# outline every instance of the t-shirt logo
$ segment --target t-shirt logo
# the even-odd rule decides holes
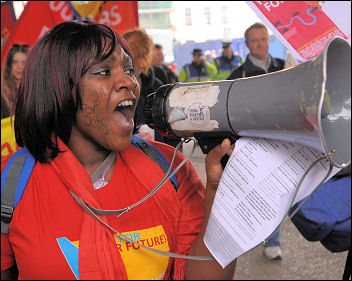
[[[146,279],[159,280],[163,279],[165,271],[168,265],[169,257],[151,252],[133,243],[132,240],[137,242],[142,245],[147,247],[169,252],[169,247],[167,237],[163,228],[161,225],[151,228],[121,233],[127,237],[127,240],[121,235],[115,234],[114,237],[123,261],[125,265],[128,278],[133,280],[142,279]],[[56,239],[59,246],[66,260],[77,280],[79,280],[78,252],[79,250],[79,241],[74,241],[72,242],[65,237],[61,237]]]

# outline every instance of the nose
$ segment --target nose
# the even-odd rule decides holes
[[[117,77],[116,78],[116,79],[114,87],[115,91],[119,91],[125,88],[131,91],[136,90],[134,89],[138,86],[138,82],[136,78],[132,75],[130,75],[124,72],[122,72],[122,74]]]
[[[26,64],[26,62],[21,62],[20,67],[22,69],[24,69]]]

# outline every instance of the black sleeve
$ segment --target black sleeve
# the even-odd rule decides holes
[[[234,70],[227,79],[228,80],[233,80],[239,78],[243,77],[242,76],[241,74],[243,70],[243,65],[241,65],[241,66]]]

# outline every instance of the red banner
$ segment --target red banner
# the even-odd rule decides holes
[[[74,14],[68,2],[69,1],[28,1],[22,14],[16,24],[12,34],[8,38],[1,52],[1,68],[2,70],[5,58],[9,49],[13,43],[24,43],[33,46],[36,41],[39,38],[54,26],[61,22],[71,20]],[[127,30],[138,27],[138,5],[137,1],[106,1],[97,15],[94,20],[96,22],[106,24],[121,34]]]
[[[335,36],[339,36],[345,39],[350,38],[340,29],[349,30],[351,29],[346,27],[351,24],[347,17],[345,20],[346,24],[342,24],[343,21],[339,20],[339,17],[345,17],[348,15],[343,12],[344,8],[349,8],[345,1],[339,1],[343,3],[335,4],[330,1],[246,1],[250,6],[263,21],[286,46],[293,55],[300,61],[305,61],[317,56],[324,48],[329,39]]]
[[[12,31],[16,22],[16,18],[14,13],[13,4],[12,2],[4,2],[6,3],[1,3],[1,50]]]

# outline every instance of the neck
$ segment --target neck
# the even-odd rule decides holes
[[[257,57],[258,56],[252,56],[259,60],[265,64],[268,62],[269,55],[267,53],[266,55]]]
[[[92,175],[94,172],[106,158],[109,155],[110,151],[106,150],[102,147],[96,146],[89,142],[85,142],[82,138],[75,138],[75,131],[73,128],[71,135],[68,146],[76,157],[84,167],[88,174]]]

